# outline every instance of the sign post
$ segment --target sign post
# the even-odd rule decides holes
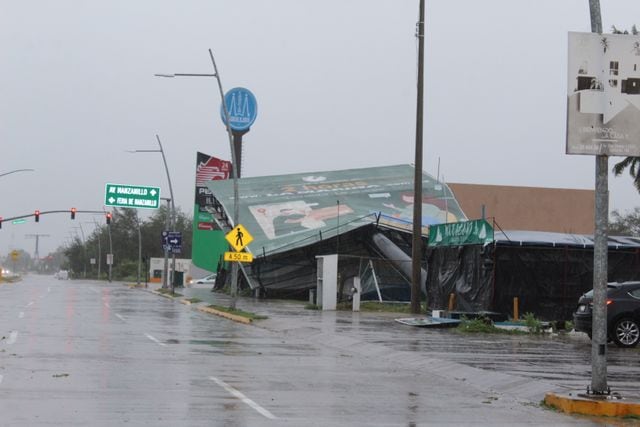
[[[163,249],[173,254],[180,254],[182,247],[182,233],[178,231],[168,231],[166,230],[162,232],[162,245]]]
[[[608,188],[608,156],[627,156],[636,157],[640,155],[640,103],[637,98],[640,91],[640,80],[635,73],[636,56],[640,55],[640,36],[632,35],[602,34],[602,21],[599,0],[589,0],[592,33],[569,33],[566,154],[595,155],[595,219],[594,242],[592,343],[591,351],[592,373],[591,386],[587,391],[594,395],[609,395],[611,391],[607,384],[607,310],[609,193]]]

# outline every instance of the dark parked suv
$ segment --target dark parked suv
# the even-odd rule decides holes
[[[635,347],[640,341],[640,281],[612,283],[607,284],[607,331],[608,339],[613,341],[618,347]],[[592,322],[593,289],[580,297],[576,310],[573,316],[575,330],[587,333],[591,338]]]

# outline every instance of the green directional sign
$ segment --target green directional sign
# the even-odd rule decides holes
[[[26,223],[26,219],[22,218],[21,219],[17,219],[12,221],[12,224],[19,224]]]
[[[482,220],[462,221],[458,222],[433,225],[429,226],[429,246],[455,246],[473,244],[483,244],[492,242],[494,237],[494,231],[492,226],[485,220],[481,219]]]
[[[135,208],[158,209],[160,200],[160,188],[146,186],[117,184],[107,183],[105,187],[105,206]]]

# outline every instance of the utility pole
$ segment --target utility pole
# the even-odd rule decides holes
[[[606,298],[608,275],[608,207],[609,203],[608,184],[608,155],[596,155],[595,190],[595,222],[594,245],[594,275],[593,279],[594,285],[592,328],[592,349],[591,353],[592,365],[592,379],[590,392],[597,395],[608,394],[606,353],[607,345],[606,323],[607,315]],[[602,34],[602,20],[599,0],[589,0],[591,32]]]
[[[73,227],[79,229],[80,229],[81,233],[84,258],[83,263],[83,278],[87,279],[86,278],[86,264],[88,260],[88,258],[86,248],[86,241],[84,232],[81,224],[79,224],[79,227]]]
[[[35,247],[34,258],[36,263],[39,263],[40,256],[39,255],[39,241],[40,237],[50,237],[50,235],[48,234],[26,234],[25,237],[28,238],[34,238],[35,240]]]
[[[416,28],[416,36],[418,39],[418,67],[417,90],[416,127],[415,158],[413,220],[412,251],[412,274],[411,297],[411,312],[414,314],[420,314],[421,272],[422,246],[422,210],[423,148],[423,104],[424,72],[424,30],[425,8],[425,0],[420,0],[419,11],[419,19]]]

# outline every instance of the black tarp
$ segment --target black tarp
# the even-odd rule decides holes
[[[309,289],[315,289],[317,282],[317,255],[339,254],[338,270],[339,274],[338,292],[340,300],[349,296],[354,277],[362,277],[368,271],[374,270],[377,289],[369,287],[363,282],[362,300],[375,300],[380,297],[387,301],[410,301],[410,279],[401,267],[411,249],[402,238],[411,238],[408,234],[371,224],[366,226],[340,234],[338,240],[335,236],[315,242],[306,246],[294,246],[291,250],[255,258],[250,266],[245,267],[255,286],[259,288],[264,296],[274,298],[279,297],[299,299],[308,299]],[[394,245],[398,252],[393,258],[382,251],[379,244],[381,234],[386,235],[384,239],[387,245]]]
[[[513,316],[513,298],[518,297],[520,315],[530,312],[542,320],[570,320],[579,296],[593,287],[593,251],[592,238],[588,236],[558,235],[554,233],[506,232],[492,244],[429,248],[427,252],[429,271],[427,283],[427,302],[431,309],[447,309],[450,293],[455,294],[456,311],[493,311]],[[609,239],[608,281],[640,280],[640,244],[638,239],[613,237]],[[506,239],[504,235],[521,237],[517,239]]]

